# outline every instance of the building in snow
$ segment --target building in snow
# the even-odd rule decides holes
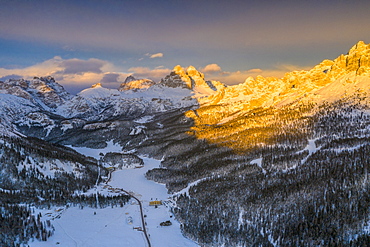
[[[154,200],[156,201],[151,201],[149,202],[149,206],[157,206],[162,205],[162,201]]]

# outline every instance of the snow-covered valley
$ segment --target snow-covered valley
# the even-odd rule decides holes
[[[35,240],[29,243],[31,247],[57,246],[100,247],[108,246],[115,247],[149,246],[148,245],[143,232],[137,229],[142,228],[140,211],[139,206],[135,200],[131,199],[128,203],[120,207],[93,208],[89,207],[56,207],[49,210],[35,210],[42,213],[42,221],[50,220],[55,229],[55,234],[45,242]],[[148,170],[159,167],[161,161],[153,159],[142,157],[144,161],[144,168],[128,169],[114,171],[109,182],[100,184],[95,188],[87,192],[87,194],[93,194],[98,193],[104,195],[113,195],[119,193],[123,193],[121,189],[128,191],[136,197],[142,202],[147,231],[149,235],[151,246],[156,247],[194,247],[199,245],[184,237],[181,232],[180,225],[176,220],[170,210],[174,203],[171,199],[164,185],[146,179],[144,175]],[[118,151],[119,147],[110,142],[106,149],[75,148],[80,152],[86,155],[99,156],[99,153],[106,152]],[[149,201],[161,201],[164,205],[153,206],[149,206]],[[168,221],[172,223],[170,226],[160,226],[160,223]]]

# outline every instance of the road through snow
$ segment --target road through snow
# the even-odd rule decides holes
[[[119,207],[98,209],[85,207],[82,209],[75,207],[65,208],[61,211],[56,211],[61,208],[53,208],[49,210],[41,210],[43,220],[51,219],[59,213],[61,217],[50,220],[55,228],[55,234],[46,242],[41,242],[36,240],[30,243],[30,247],[59,246],[100,247],[133,247],[148,246],[147,242],[142,231],[135,230],[134,227],[141,227],[141,217],[139,205],[133,198],[130,202],[123,207]],[[127,191],[136,197],[141,201],[145,218],[146,226],[152,247],[193,247],[200,246],[183,236],[180,229],[180,225],[174,218],[172,214],[166,206],[162,205],[157,208],[148,205],[151,200],[161,200],[165,202],[169,197],[165,186],[146,179],[145,174],[147,170],[159,167],[160,161],[148,158],[143,158],[145,164],[143,168],[119,170],[112,173],[111,181],[106,184],[113,188],[122,189]],[[109,194],[108,189],[104,188],[105,184],[100,184],[97,189],[93,189],[89,192],[94,193],[97,191],[102,194]],[[171,220],[172,226],[160,226],[160,222]],[[132,223],[129,223],[128,218],[132,219]],[[95,150],[98,154],[101,150]]]

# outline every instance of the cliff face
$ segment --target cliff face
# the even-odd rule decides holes
[[[149,79],[137,79],[131,75],[132,76],[127,77],[125,81],[121,84],[118,90],[121,91],[133,90],[134,91],[143,90],[147,89],[152,86],[156,84],[155,82]]]
[[[25,99],[30,100],[34,103],[43,104],[43,107],[50,108],[55,108],[59,106],[71,98],[73,97],[59,84],[53,78],[49,76],[50,77],[40,78],[36,77],[30,81],[21,79],[19,80],[8,80],[4,82],[0,82],[0,93],[4,93],[14,95]]]
[[[225,85],[217,81],[209,81],[205,80],[204,74],[198,71],[195,67],[191,66],[184,68],[179,65],[176,65],[170,74],[161,80],[160,84],[169,87],[178,87],[191,90],[192,94],[194,98],[198,98],[199,102],[203,101],[199,98],[204,98],[208,97],[225,88]]]

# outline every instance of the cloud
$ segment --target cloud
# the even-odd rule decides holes
[[[301,67],[293,65],[286,64],[282,64],[274,66],[274,67],[269,69],[265,69],[255,68],[247,70],[227,71],[222,70],[221,67],[216,64],[210,64],[200,69],[205,75],[206,79],[211,80],[215,80],[220,81],[228,85],[233,85],[241,83],[245,81],[249,77],[255,77],[259,75],[266,77],[271,77],[282,78],[285,74],[285,73],[297,70],[308,70],[312,67]]]
[[[255,69],[251,69],[246,72],[249,73],[256,73],[260,74],[264,72],[262,69],[257,69],[259,68]]]
[[[130,72],[132,72],[135,77],[146,78],[148,78],[157,81],[169,74],[171,71],[170,69],[166,68],[164,68],[160,66],[154,69],[151,69],[147,67],[133,67],[128,70]]]
[[[62,48],[63,50],[71,52],[76,51],[76,49],[70,46],[66,45],[62,46]]]
[[[0,68],[0,77],[5,78],[11,78],[15,75],[19,78],[31,79],[35,76],[51,76],[53,77],[68,90],[73,93],[76,93],[80,90],[89,87],[93,84],[103,81],[108,83],[108,79],[114,79],[114,75],[105,74],[116,69],[114,65],[106,61],[92,58],[87,60],[72,58],[74,59],[64,59],[59,56],[53,58],[45,61],[28,67],[11,69]],[[110,84],[119,83],[119,76],[123,77],[127,74],[121,73],[117,73],[116,81],[110,81]]]
[[[121,84],[130,74],[129,73],[113,72],[109,72],[105,73],[100,81],[101,83],[110,84],[111,86],[115,85],[117,86]]]
[[[63,59],[59,56],[56,56],[53,58],[45,61],[28,67],[11,69],[0,68],[0,76],[15,74],[20,75],[23,77],[27,78],[35,76],[45,76],[49,75],[57,77],[71,75],[82,75],[86,73],[91,73],[100,74],[106,71],[106,69],[112,66],[109,62],[102,60],[92,58],[87,60],[77,59],[78,58],[68,59]]]
[[[4,81],[10,79],[16,79],[14,80],[21,79],[22,77],[22,76],[14,74],[10,75],[8,75],[1,77],[0,76],[0,81]]]
[[[160,58],[164,56],[164,54],[162,53],[157,53],[153,54],[149,53],[147,53],[144,55],[152,59],[153,58]],[[143,60],[143,58],[141,58],[138,60]]]
[[[125,80],[128,75],[132,74],[138,78],[146,78],[158,81],[170,73],[171,70],[163,66],[158,66],[153,69],[146,67],[132,67],[125,71],[128,72],[116,72],[124,70],[117,67],[113,64],[107,61],[93,58],[86,60],[74,58],[72,59],[64,59],[59,56],[53,58],[45,61],[28,67],[22,68],[10,69],[0,68],[0,78],[18,78],[31,79],[35,76],[41,77],[48,76],[54,77],[58,83],[62,84],[69,92],[75,94],[83,89],[87,88],[96,83],[103,83],[103,85],[112,88],[117,88]]]
[[[103,83],[117,83],[118,81],[118,77],[119,79],[120,74],[116,73],[105,73],[103,77],[100,82]]]
[[[221,67],[217,64],[210,64],[206,65],[203,69],[200,70],[204,73],[210,73],[217,72],[221,71]]]
[[[156,53],[154,54],[153,54],[149,57],[152,58],[160,58],[164,56],[163,53]]]
[[[61,66],[62,58],[58,56],[56,56],[53,58],[45,61],[28,67],[22,68],[18,68],[10,69],[0,68],[0,76],[6,76],[14,74],[22,76],[24,78],[28,78],[36,76],[45,76],[57,73],[58,71],[62,71],[63,67]]]
[[[68,59],[70,60],[66,60],[62,61],[60,65],[65,68],[64,69],[63,73],[66,74],[82,74],[87,72],[98,73],[102,73],[101,69],[106,62],[102,60],[96,59],[83,60],[79,59]]]

